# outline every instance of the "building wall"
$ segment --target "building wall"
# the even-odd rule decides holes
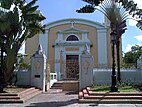
[[[92,56],[93,54],[94,60],[95,58],[94,62],[94,66],[97,67],[98,67],[98,47],[97,43],[98,45],[97,38],[97,32],[95,27],[90,26],[82,24],[74,24],[74,28],[75,27],[82,30],[87,30],[88,32],[88,37],[90,41],[92,44],[91,51],[90,49]],[[70,24],[63,24],[65,25],[61,25],[50,28],[48,32],[49,34],[48,33],[49,37],[49,41],[48,48],[49,49],[48,56],[48,60],[51,62],[49,62],[51,65],[51,71],[54,71],[53,67],[54,69],[54,66],[55,50],[53,46],[55,42],[55,41],[57,38],[57,33],[59,30],[63,30],[70,27]],[[63,36],[64,41],[70,33],[65,33]],[[82,39],[82,35],[79,33],[75,33],[80,37],[78,38]]]
[[[99,23],[86,20],[82,19],[65,19],[63,20],[57,21],[47,24],[46,29],[46,33],[42,35],[36,36],[26,41],[26,54],[33,55],[37,49],[39,43],[44,45],[43,50],[44,51],[46,51],[45,54],[47,57],[49,65],[50,63],[51,68],[51,72],[54,72],[55,70],[55,65],[54,67],[55,59],[55,42],[57,39],[59,35],[58,34],[59,32],[72,27],[82,30],[87,32],[87,36],[91,44],[90,51],[94,58],[94,67],[102,67],[99,63],[104,61],[107,65],[104,67],[111,67],[112,65],[111,45],[110,36],[110,29],[106,27],[108,26],[106,25],[102,25]],[[82,32],[80,32],[73,30],[68,30],[70,31],[63,32],[63,40],[65,40],[70,33],[71,35],[71,32],[76,35],[82,40],[83,39],[83,35]],[[122,50],[122,45],[119,52],[122,53],[121,48]],[[45,39],[41,39],[42,36],[46,38]],[[74,22],[72,25],[71,21],[75,21]],[[27,59],[27,63],[29,60],[30,59]],[[106,38],[106,42],[105,40]],[[106,53],[106,57],[105,55]],[[107,43],[104,43],[105,42]]]
[[[57,32],[60,30],[64,30],[64,29],[69,27],[69,25],[67,24],[62,25],[53,27],[48,30],[48,36],[49,34],[48,38],[49,40],[48,45],[48,49],[49,49],[47,58],[49,63],[51,67],[51,72],[54,72],[54,67],[55,59],[54,61],[55,57],[55,48],[54,47],[55,41],[57,38]]]
[[[142,78],[141,80],[142,74],[142,69],[134,69],[126,68],[124,69],[120,69],[121,77],[121,82],[125,84],[129,84],[136,85],[134,84],[141,85],[142,83]],[[107,85],[105,84],[110,85],[112,81],[111,78],[112,73],[112,69],[106,68],[97,68],[93,70],[93,74],[94,84],[99,84],[103,85],[101,84]],[[117,69],[116,71],[116,77],[117,75]]]
[[[90,51],[94,58],[94,66],[97,67],[98,65],[98,47],[97,49],[98,45],[97,36],[97,31],[95,27],[90,26],[82,24],[77,24],[76,27],[83,30],[87,30],[88,32],[88,38],[92,44],[92,48],[91,46]]]

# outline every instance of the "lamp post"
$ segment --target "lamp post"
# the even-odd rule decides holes
[[[3,91],[4,85],[4,77],[3,64],[4,54],[3,56],[4,50],[4,46],[6,38],[6,36],[2,35],[1,36],[1,60],[0,73],[0,93],[4,92]]]
[[[115,59],[115,48],[117,36],[117,33],[114,31],[112,31],[110,35],[111,35],[112,49],[112,77],[111,75],[112,82],[110,92],[117,92],[118,90],[116,78],[115,66],[116,68]]]

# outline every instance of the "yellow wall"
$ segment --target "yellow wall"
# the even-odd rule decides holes
[[[82,24],[75,24],[75,28],[76,27],[82,30],[87,30],[88,32],[88,37],[90,41],[91,42],[93,47],[91,47],[91,51],[90,49],[92,56],[93,54],[94,60],[94,66],[97,67],[98,65],[98,47],[97,49],[98,45],[97,38],[98,40],[97,36],[97,32],[95,27],[90,26]]]
[[[94,28],[94,27],[81,24],[74,24],[74,28],[75,27],[82,30],[86,30],[90,33],[88,33],[88,38],[89,38],[91,42],[93,47],[91,47],[91,52],[94,58],[94,66],[97,67],[98,65],[98,59],[97,55],[98,57],[98,52],[97,47],[98,47],[97,43],[98,45],[97,40],[97,35],[96,28]],[[56,26],[50,29],[49,30],[49,36],[48,40],[49,38],[49,42],[48,49],[49,49],[48,54],[49,63],[51,64],[51,71],[54,71],[54,59],[55,53],[54,55],[55,49],[53,48],[54,42],[57,38],[57,33],[59,30],[63,30],[70,27],[70,24],[63,24],[65,25]],[[63,39],[65,39],[69,34],[70,33],[67,33],[63,34]],[[82,37],[81,33],[76,34],[80,37],[81,40],[82,38]]]
[[[54,60],[55,52],[55,48],[53,47],[55,43],[55,41],[57,38],[57,33],[59,30],[63,30],[71,27],[71,26],[70,22],[69,24],[65,24],[56,26],[49,29],[48,30],[48,54],[47,58],[51,68],[51,72],[55,71],[54,70]],[[98,43],[97,32],[96,28],[88,25],[82,24],[80,24],[74,23],[74,27],[82,30],[87,30],[88,32],[88,38],[92,44],[91,51],[92,56],[93,54],[94,60],[94,67],[98,67]],[[27,40],[26,43],[26,53],[30,55],[33,55],[37,50],[39,39],[38,41],[38,36],[34,36],[33,38]],[[108,67],[111,67],[112,66],[111,61],[112,63],[111,48],[111,43],[109,34],[110,36],[110,31],[108,28],[107,35],[107,45],[108,53],[107,51],[108,63]],[[82,34],[80,33],[75,33],[77,32],[71,31],[64,33],[63,34],[63,39],[67,39],[65,38],[70,34],[69,32],[75,32],[74,33],[74,34],[78,35],[81,40],[82,38]],[[29,60],[30,59],[27,59],[27,63]],[[121,51],[120,52],[121,54]]]
[[[48,57],[47,55],[49,63],[51,68],[51,72],[55,71],[54,70],[54,63],[55,49],[53,46],[55,43],[56,38],[57,40],[57,33],[59,30],[63,30],[71,26],[68,25],[66,24],[64,25],[56,26],[49,29],[48,33],[49,37],[48,35],[48,42],[49,40],[48,45],[48,50],[49,48],[48,53]]]

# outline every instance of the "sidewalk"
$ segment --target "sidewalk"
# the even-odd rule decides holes
[[[64,92],[60,89],[52,89],[48,90],[48,92],[40,94],[37,96],[22,104],[0,104],[0,107],[142,107],[142,104],[98,104],[100,105],[94,104],[78,104],[78,94],[73,92]]]

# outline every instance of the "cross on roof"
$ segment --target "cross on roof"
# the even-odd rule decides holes
[[[72,29],[74,26],[74,22],[75,24],[74,20],[72,20],[70,21],[71,25]]]

